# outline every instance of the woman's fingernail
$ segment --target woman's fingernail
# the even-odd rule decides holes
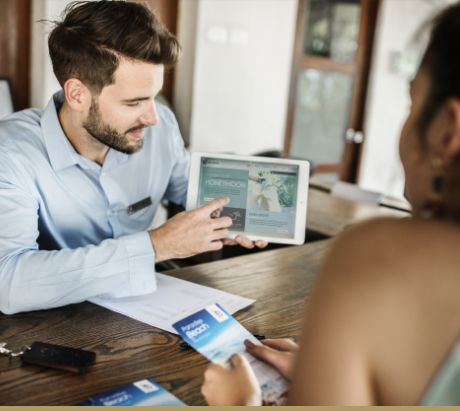
[[[245,340],[244,343],[247,348],[254,348],[255,346],[255,344],[251,341],[249,340]]]

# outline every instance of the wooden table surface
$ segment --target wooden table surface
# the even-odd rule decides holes
[[[96,363],[87,374],[80,375],[28,365],[21,366],[21,359],[0,357],[0,405],[74,405],[92,395],[145,378],[152,378],[189,405],[205,404],[200,392],[202,377],[208,361],[191,349],[181,349],[179,337],[87,302],[61,308],[6,316],[0,314],[0,341],[6,341],[9,347],[16,348],[34,341],[41,341],[71,346],[95,351],[97,355]],[[168,274],[244,296],[257,299],[255,304],[236,314],[236,318],[253,334],[261,334],[271,338],[299,336],[303,309],[323,257],[330,245],[330,241],[321,241],[296,247],[289,247],[170,271]]]
[[[409,212],[386,207],[348,200],[333,196],[327,192],[310,187],[308,194],[307,208],[307,229],[321,234],[330,237],[337,235],[345,228],[349,225],[355,223],[371,218],[378,217],[389,217],[402,218],[410,216]]]
[[[411,208],[410,204],[407,200],[388,195],[383,194],[381,199],[379,205],[385,207],[403,211],[410,212]],[[330,193],[336,182],[322,178],[319,176],[314,175],[310,178],[309,187],[315,189],[321,190]]]

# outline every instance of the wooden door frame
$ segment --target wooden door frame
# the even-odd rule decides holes
[[[352,128],[358,131],[362,131],[364,120],[364,111],[372,52],[372,48],[378,12],[380,8],[381,0],[361,0],[360,26],[359,30],[357,55],[354,61],[344,62],[313,56],[305,56],[303,52],[305,33],[305,24],[309,0],[299,0],[298,5],[290,84],[283,154],[289,155],[292,144],[292,137],[294,125],[295,106],[297,97],[298,78],[301,71],[307,68],[313,68],[323,71],[347,73],[354,75],[351,102],[351,109],[348,117],[347,128]],[[340,165],[334,164],[321,164],[315,165],[315,172],[338,173],[341,180],[355,182],[361,153],[362,144],[346,142],[342,159]]]
[[[291,74],[288,103],[288,110],[286,118],[286,123],[284,143],[284,147],[283,152],[285,156],[289,155],[292,143],[292,137],[294,122],[294,114],[297,95],[296,90],[300,69],[303,52],[303,47],[305,32],[305,26],[304,22],[306,17],[307,1],[303,0],[298,0],[297,16],[296,23],[294,46],[291,71]]]
[[[353,92],[351,100],[348,127],[363,133],[363,129],[365,117],[365,110],[368,86],[376,27],[378,14],[381,4],[381,0],[361,0],[361,7],[360,26],[358,40],[359,45],[356,58],[356,68],[354,80]],[[340,175],[340,180],[355,183],[357,178],[361,157],[363,143],[347,142],[346,140],[345,144],[344,153]]]
[[[129,0],[140,3],[147,3],[149,7],[155,14],[165,25],[172,34],[177,35],[177,30],[179,7],[179,0]],[[172,106],[173,101],[174,85],[174,77],[175,73],[174,66],[169,67],[165,67],[163,87],[161,93]]]
[[[9,80],[15,110],[20,110],[29,107],[30,101],[30,40],[31,0],[2,1],[2,11],[0,15],[0,76]]]

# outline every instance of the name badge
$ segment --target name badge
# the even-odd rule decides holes
[[[130,215],[147,207],[151,205],[152,203],[151,197],[147,197],[147,198],[141,200],[128,206],[127,211],[128,215]]]

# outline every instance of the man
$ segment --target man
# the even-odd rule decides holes
[[[44,111],[30,109],[12,115],[0,123],[0,311],[7,313],[55,307],[82,301],[94,296],[123,297],[153,292],[156,288],[154,263],[173,258],[181,258],[207,251],[220,249],[225,243],[231,221],[228,217],[212,218],[229,200],[218,199],[194,211],[179,214],[155,230],[147,231],[162,197],[181,205],[185,203],[189,162],[174,115],[153,99],[162,89],[164,65],[174,64],[179,59],[180,47],[177,41],[145,6],[121,1],[75,2],[67,9],[65,19],[56,25],[49,37],[49,49],[54,71],[63,91],[55,94]],[[246,247],[263,247],[267,244],[240,238],[236,241]]]

